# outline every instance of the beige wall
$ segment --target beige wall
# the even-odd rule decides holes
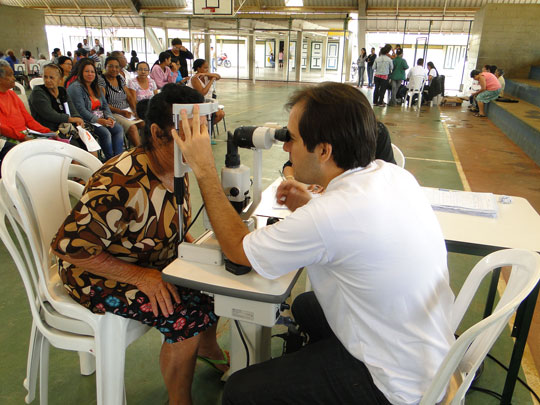
[[[517,5],[489,4],[477,13],[478,18],[482,21],[482,32],[477,57],[476,68],[480,68],[486,64],[495,65],[505,70],[505,76],[509,78],[527,78],[531,65],[540,65],[540,5]]]
[[[45,29],[45,23],[44,12],[39,10],[26,9],[19,7],[0,6],[0,48],[4,53],[7,48],[13,49],[17,58],[20,59],[20,48],[31,51],[33,56],[38,59],[39,53],[44,53],[48,58],[50,57]]]

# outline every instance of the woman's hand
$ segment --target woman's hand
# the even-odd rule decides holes
[[[104,118],[99,118],[97,121],[97,123],[103,126],[107,126],[108,122],[108,120]]]
[[[175,286],[162,280],[162,273],[154,269],[145,269],[144,273],[141,274],[139,281],[135,283],[136,287],[149,298],[153,313],[156,318],[159,314],[159,310],[166,317],[174,313],[174,308],[171,296],[176,303],[180,303],[180,298],[176,286]]]
[[[111,128],[114,127],[115,123],[114,119],[110,118],[108,118],[104,121],[106,121],[105,127],[106,126]]]
[[[81,118],[77,117],[70,117],[68,120],[69,123],[75,124],[75,126],[80,126],[84,127],[84,122]]]
[[[307,189],[306,185],[295,180],[286,180],[281,183],[278,188],[276,192],[276,199],[278,204],[285,205],[292,211],[294,211],[298,208],[306,204],[311,198],[311,196]]]
[[[130,117],[131,119],[132,113],[129,111],[125,110],[121,110],[117,113],[124,117],[129,119]]]

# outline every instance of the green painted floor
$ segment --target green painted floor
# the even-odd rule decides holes
[[[448,139],[441,120],[439,108],[424,109],[418,116],[415,110],[402,110],[398,108],[376,108],[377,117],[386,124],[390,130],[393,142],[401,148],[407,158],[406,168],[414,174],[421,185],[463,189]],[[1,279],[0,288],[0,324],[4,325],[0,332],[0,404],[23,404],[26,392],[22,384],[25,375],[27,350],[31,321],[27,300],[18,273],[4,247],[0,246]],[[273,82],[240,82],[223,80],[218,86],[220,103],[225,105],[227,127],[230,131],[242,125],[260,125],[266,122],[274,122],[286,126],[288,114],[283,107],[288,95],[300,86]],[[168,397],[159,371],[158,356],[161,342],[159,332],[152,330],[127,349],[125,373],[127,399],[129,404],[164,404]],[[52,348],[50,357],[49,404],[95,404],[95,380],[94,376],[84,377],[79,374],[77,354]],[[205,364],[198,362],[193,389],[195,404],[219,404],[223,386],[217,374]],[[457,254],[449,254],[449,265],[452,288],[457,292],[469,271],[480,258]],[[278,170],[287,159],[287,154],[277,145],[264,153],[263,186],[270,184],[278,175]],[[487,359],[484,372],[477,384],[482,387],[501,392],[505,376],[504,371]],[[508,362],[512,341],[506,329],[491,353],[504,363]],[[485,284],[463,323],[469,325],[480,319],[483,309],[482,303],[487,289]],[[225,148],[223,127],[220,123],[220,134],[214,147],[214,152],[218,169],[224,165]],[[482,393],[474,392],[467,396],[466,404],[497,404],[497,400]],[[532,404],[531,396],[518,383],[512,404]],[[218,330],[220,343],[227,349],[228,343],[228,321],[223,321]],[[198,209],[201,203],[195,181],[192,181],[191,195],[194,212]],[[280,355],[282,342],[274,337],[272,351],[274,356]],[[243,164],[251,165],[251,151],[242,151]],[[302,292],[304,280],[300,279],[292,295]],[[200,221],[192,228],[195,235],[202,233],[202,225]],[[39,403],[38,397],[33,403]]]

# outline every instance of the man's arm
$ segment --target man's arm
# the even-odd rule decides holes
[[[181,111],[183,134],[178,134],[177,130],[172,130],[173,137],[182,151],[183,157],[190,166],[197,179],[209,218],[214,232],[223,252],[229,260],[239,264],[251,266],[243,248],[243,239],[250,232],[225,195],[220,183],[215,165],[208,133],[205,121],[201,126],[198,106],[193,107],[193,129],[191,129],[185,109]]]

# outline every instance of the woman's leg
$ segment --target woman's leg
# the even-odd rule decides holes
[[[375,105],[379,104],[379,100],[378,102],[379,97],[378,92],[379,94],[380,86],[380,80],[378,77],[374,77],[374,83],[375,87],[373,93],[373,104]]]
[[[359,87],[363,87],[364,81],[365,68],[366,67],[362,66],[360,67],[359,68]]]
[[[124,149],[124,141],[123,137],[124,135],[124,131],[121,125],[117,123],[115,123],[114,127],[110,128],[111,137],[112,139],[112,143],[113,157],[122,153]]]
[[[219,360],[223,360],[223,353],[219,345],[218,345],[216,333],[217,327],[217,321],[215,324],[200,334],[200,341],[197,354],[210,359]],[[229,369],[229,365],[225,364],[215,364],[215,367],[219,369],[224,372]]]
[[[113,155],[113,150],[111,138],[111,134],[108,128],[104,126],[95,127],[94,132],[98,136],[100,145],[105,155],[106,161],[115,155]]]
[[[139,134],[138,125],[131,125],[128,130],[126,134],[130,142],[133,147],[137,147],[140,146],[140,139]]]
[[[160,354],[160,368],[168,392],[170,405],[190,405],[192,402],[191,393],[191,389],[196,361],[196,357],[199,344],[201,338],[200,334],[179,342],[171,343],[163,342]]]
[[[478,108],[479,112],[477,113],[482,116],[485,115],[485,103],[477,100]]]

